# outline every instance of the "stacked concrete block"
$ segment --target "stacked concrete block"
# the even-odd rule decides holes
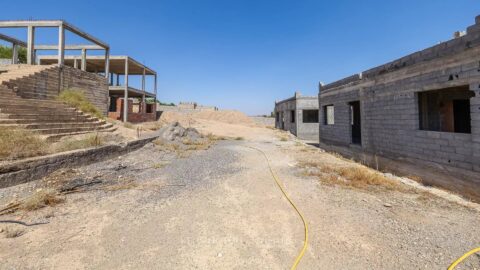
[[[337,145],[362,153],[399,160],[408,160],[418,164],[420,160],[428,164],[436,164],[447,170],[452,167],[463,171],[471,183],[479,183],[469,172],[480,172],[480,22],[477,16],[476,24],[468,28],[466,34],[445,42],[344,79],[321,87],[319,94],[320,119],[319,134],[320,141],[328,145]],[[469,89],[474,94],[470,99],[471,133],[461,133],[421,130],[420,123],[419,93],[432,90],[451,89],[461,87]],[[352,145],[352,115],[349,102],[360,101],[361,127],[361,145]],[[325,125],[323,108],[327,105],[335,105],[335,125]]]
[[[304,110],[318,110],[318,98],[316,97],[302,96],[300,93],[296,92],[294,97],[286,99],[275,104],[274,114],[277,116],[275,120],[275,127],[281,129],[289,131],[300,139],[318,141],[318,122],[312,123],[307,123],[303,121],[304,116],[303,114]],[[292,114],[293,112],[293,119],[292,120]]]

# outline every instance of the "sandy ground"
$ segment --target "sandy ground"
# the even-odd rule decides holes
[[[375,192],[322,184],[317,178],[302,176],[296,160],[307,154],[332,159],[337,158],[312,147],[298,142],[281,132],[266,128],[231,124],[199,119],[194,126],[204,133],[243,139],[220,141],[210,149],[196,152],[189,157],[179,158],[152,145],[121,157],[79,168],[74,177],[96,177],[120,183],[126,179],[137,184],[130,188],[116,190],[92,189],[86,192],[67,195],[65,203],[31,212],[21,212],[0,216],[0,220],[20,220],[28,222],[49,222],[47,224],[28,227],[12,224],[0,224],[3,230],[21,229],[22,235],[14,238],[6,238],[4,233],[0,234],[0,269],[288,269],[303,245],[303,229],[302,222],[280,192],[270,175],[264,158],[248,146],[260,148],[268,154],[273,166],[293,199],[304,213],[310,228],[310,237],[307,252],[298,269],[444,269],[456,258],[473,247],[480,246],[479,212],[434,196],[426,196],[422,193],[379,190]],[[39,187],[39,181],[0,190],[0,206]],[[460,269],[480,269],[480,258],[474,255]]]

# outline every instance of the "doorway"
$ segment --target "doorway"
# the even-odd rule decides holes
[[[352,143],[355,144],[361,145],[361,120],[360,103],[359,101],[349,102],[350,108],[350,117],[351,131]]]

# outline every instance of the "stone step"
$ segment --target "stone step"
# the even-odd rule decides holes
[[[4,105],[0,105],[0,112],[10,114],[19,114],[30,113],[34,112],[40,114],[47,113],[51,113],[55,112],[57,114],[61,114],[64,112],[69,113],[78,111],[74,108],[64,107],[58,107],[50,106],[52,107],[44,106],[20,106],[16,105],[10,106]]]
[[[83,131],[85,132],[81,132],[65,133],[53,134],[45,136],[46,140],[50,142],[54,142],[57,141],[63,137],[67,136],[80,135],[89,133],[93,133],[90,131]],[[114,127],[113,127],[105,129],[96,131],[96,132],[101,133],[113,132],[118,128]]]
[[[9,118],[0,118],[0,124],[14,124],[18,125],[25,124],[30,124],[55,123],[59,122],[68,123],[72,123],[79,122],[79,118],[65,118],[59,119],[53,118],[41,119],[27,118],[23,119]],[[98,119],[94,118],[85,118],[80,120],[80,122],[85,123],[98,121]]]
[[[86,127],[80,127],[64,128],[60,128],[34,129],[30,129],[34,132],[38,134],[47,135],[51,135],[63,133],[85,132],[90,132],[98,130],[102,130],[110,128],[112,126],[102,125],[98,125],[100,126]]]
[[[15,109],[20,109],[39,110],[43,109],[56,110],[75,110],[75,108],[66,106],[65,105],[61,103],[55,104],[33,103],[26,102],[22,104],[17,103],[13,103],[6,101],[3,103],[0,102],[0,110],[4,109],[8,110]]]
[[[32,114],[26,114],[20,115],[16,114],[18,115],[9,115],[5,118],[8,119],[25,119],[46,120],[59,121],[67,120],[84,121],[87,119],[91,118],[91,117],[84,115],[80,114],[76,115],[71,115],[59,114],[55,115],[55,114],[50,115],[42,114],[44,115]]]

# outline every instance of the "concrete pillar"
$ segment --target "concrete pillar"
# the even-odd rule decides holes
[[[124,98],[124,102],[123,121],[126,122],[128,121],[128,68],[129,70],[128,56],[125,60],[125,83]]]
[[[14,43],[12,43],[12,64],[18,64],[18,45]]]
[[[113,86],[114,73],[111,72],[110,75],[110,85]]]
[[[120,82],[120,74],[117,74],[116,77],[116,86],[119,86],[120,84],[119,80]]]
[[[155,99],[155,103],[157,100],[157,75],[155,72],[154,79],[154,89]]]
[[[86,71],[87,63],[86,59],[87,55],[87,51],[86,49],[82,49],[81,54],[81,69],[82,71]]]
[[[142,112],[145,113],[146,113],[146,105],[145,96],[146,98],[145,91],[145,82],[146,70],[147,69],[143,68],[142,81],[142,89],[143,93],[142,98]]]
[[[35,28],[32,26],[28,26],[27,31],[27,64],[32,65],[34,64],[35,58],[34,54],[35,32]]]
[[[105,52],[105,76],[108,82],[109,74],[110,66],[109,68],[110,63],[109,58],[110,56],[109,49],[106,49]]]
[[[63,23],[59,25],[58,31],[59,29],[58,38],[58,66],[62,66],[64,65],[65,47],[65,31]]]
[[[74,60],[74,68],[77,69],[78,69],[78,62],[76,58],[74,58],[73,62]]]

